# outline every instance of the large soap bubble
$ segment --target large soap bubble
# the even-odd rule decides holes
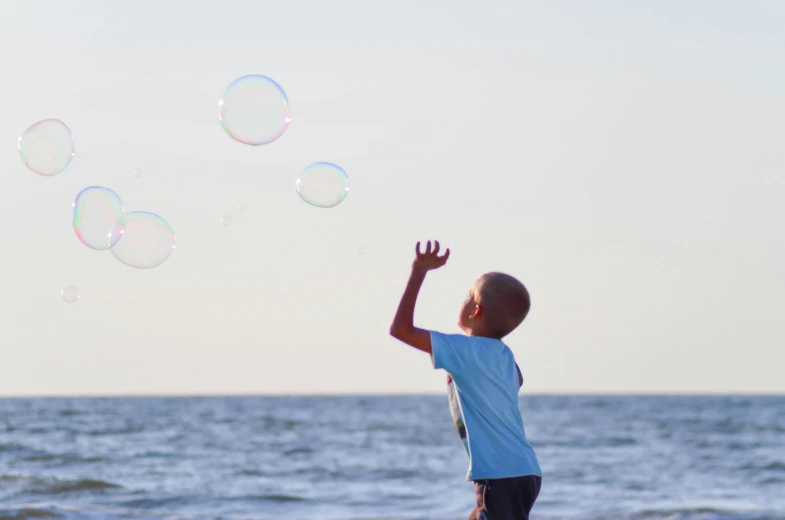
[[[103,250],[113,247],[122,236],[122,230],[125,224],[123,204],[118,194],[110,189],[97,186],[92,186],[84,189],[78,194],[72,205],[73,226],[77,236],[81,242],[92,249]]]
[[[219,121],[228,135],[239,142],[254,146],[269,144],[283,135],[291,121],[287,96],[283,90],[274,80],[262,75],[248,75],[237,79],[229,85],[219,103]]]
[[[18,139],[18,150],[25,165],[33,172],[43,176],[54,176],[65,170],[73,158],[75,153],[73,137],[69,128],[62,121],[55,119],[46,119],[38,122],[29,127]]]
[[[124,223],[118,222],[110,233],[110,240],[116,243],[111,249],[112,254],[120,261],[132,267],[143,269],[147,269],[156,267],[163,263],[172,253],[176,246],[174,232],[169,224],[161,217],[152,213],[140,211],[125,213]]]
[[[296,190],[301,199],[314,206],[325,208],[331,208],[341,203],[349,193],[349,181],[348,176],[344,170],[335,164],[324,162],[319,162],[309,165],[299,176],[296,183]]]

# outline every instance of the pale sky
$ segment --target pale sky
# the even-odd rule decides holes
[[[416,1],[318,0],[190,2],[51,1],[9,2],[0,15],[3,111],[0,133],[0,216],[3,250],[0,284],[0,395],[306,393],[412,393],[444,391],[444,374],[432,369],[427,356],[388,337],[388,328],[407,278],[416,240],[438,239],[453,252],[446,267],[428,276],[417,308],[416,325],[457,334],[456,315],[472,281],[486,271],[504,270],[524,281],[534,302],[527,321],[507,339],[526,377],[524,392],[785,392],[785,332],[782,317],[785,286],[785,4],[775,1]],[[127,210],[151,211],[164,217],[177,233],[177,250],[161,267],[138,271],[79,243],[71,225],[71,203],[82,187],[106,185],[121,195]],[[273,77],[290,97],[292,124],[281,139],[256,149],[230,140],[217,121],[217,101],[234,78],[253,73]],[[49,179],[26,170],[16,149],[17,138],[31,123],[48,118],[62,119],[72,129],[78,154],[65,172]],[[307,206],[294,192],[300,170],[318,160],[340,164],[351,178],[351,193],[341,206],[327,210]],[[72,306],[61,301],[60,289],[77,285],[82,297]],[[222,215],[233,215],[233,226],[221,226]]]

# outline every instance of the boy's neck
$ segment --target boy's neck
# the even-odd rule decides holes
[[[478,330],[464,329],[464,333],[468,336],[477,337],[484,337],[498,340],[502,340],[502,337],[488,333],[484,331]]]

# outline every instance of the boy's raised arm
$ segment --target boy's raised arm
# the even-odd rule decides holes
[[[420,271],[412,269],[407,285],[399,304],[397,311],[390,328],[390,334],[397,339],[424,352],[431,353],[431,344],[429,331],[415,327],[413,323],[414,310],[419,291],[424,281],[425,277],[427,271]]]
[[[424,352],[431,354],[431,343],[429,331],[415,327],[413,321],[417,298],[428,271],[442,267],[449,257],[449,248],[443,256],[438,256],[440,248],[438,241],[436,241],[432,252],[431,247],[431,242],[428,240],[425,252],[420,253],[420,243],[418,242],[416,248],[416,258],[412,266],[412,271],[390,328],[390,334],[401,341]]]

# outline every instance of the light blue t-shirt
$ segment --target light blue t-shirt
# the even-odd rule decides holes
[[[499,339],[430,332],[434,369],[445,369],[448,373],[448,394],[452,417],[469,457],[467,480],[493,479],[529,475],[542,475],[536,454],[526,438],[523,421],[519,407],[518,394],[520,389],[517,366],[512,351]]]

